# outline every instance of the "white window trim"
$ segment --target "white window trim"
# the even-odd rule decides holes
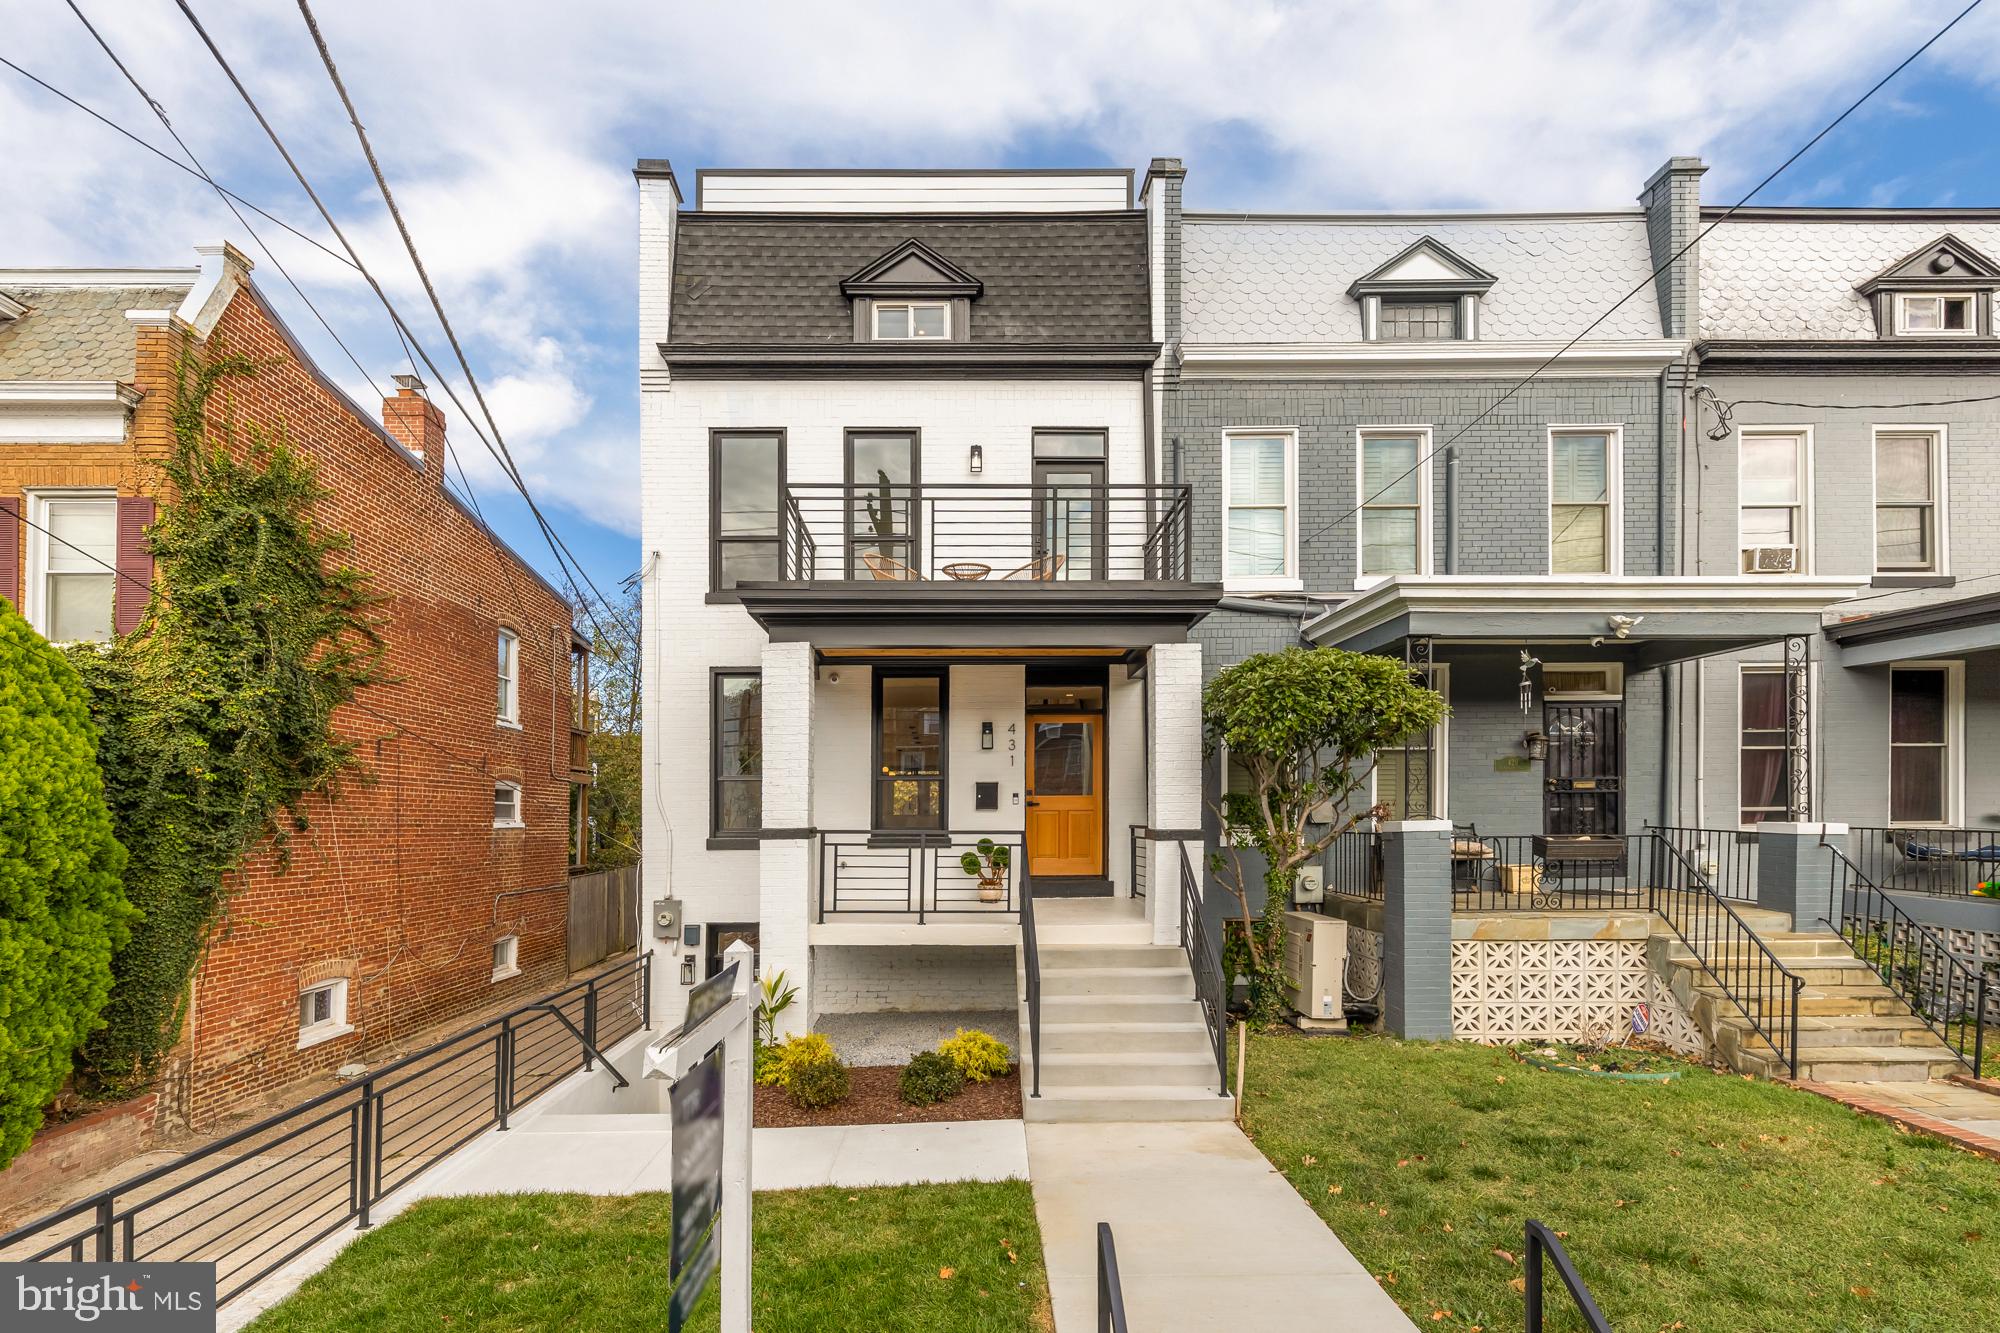
[[[1978,327],[1979,304],[1977,293],[1970,291],[1926,292],[1898,292],[1894,294],[1894,316],[1895,330],[1898,336],[1917,338],[1963,338],[1980,336],[1981,331]],[[1942,321],[1943,301],[1961,299],[1968,303],[1967,326],[1962,329],[1909,329],[1905,312],[1911,300],[1939,300],[1940,325]]]
[[[493,942],[495,946],[506,945],[505,962],[494,967],[490,981],[497,982],[521,975],[519,963],[519,940],[517,935],[507,935]]]
[[[493,828],[525,828],[524,807],[521,784],[502,779],[496,779],[493,784],[495,789],[506,788],[512,790],[515,796],[515,818],[507,821],[496,816],[493,820]]]
[[[1885,762],[1885,821],[1899,827],[1964,828],[1966,710],[1963,660],[1917,659],[1890,663],[1891,703],[1885,745],[1885,760],[1893,746],[1893,674],[1900,670],[1942,670],[1946,676],[1945,746],[1947,750],[1944,778],[1946,786],[1943,820],[1938,822],[1916,821],[1893,821],[1893,765]]]
[[[299,1026],[297,1049],[302,1050],[351,1033],[355,1030],[348,1020],[348,981],[344,979],[332,979],[301,987],[295,1001],[316,990],[332,988],[331,1019],[323,1022]]]
[[[1943,424],[1878,424],[1871,427],[1870,445],[1871,473],[1871,537],[1870,568],[1882,575],[1947,576],[1950,570],[1949,549],[1949,474],[1948,427]],[[1879,437],[1885,434],[1930,434],[1933,438],[1932,471],[1934,531],[1932,535],[1934,554],[1933,566],[1928,570],[1906,569],[1882,570],[1879,565],[1879,487],[1878,483]]]
[[[1543,699],[1558,702],[1607,701],[1620,701],[1624,700],[1624,666],[1621,662],[1545,662],[1540,668],[1543,682],[1551,673],[1563,671],[1606,671],[1612,688],[1602,692],[1578,691],[1552,691],[1544,687],[1541,693]]]
[[[1736,535],[1733,568],[1740,577],[1756,579],[1778,579],[1811,575],[1814,569],[1816,508],[1814,501],[1814,428],[1809,425],[1758,425],[1739,428],[1736,433],[1737,488],[1735,499]],[[1743,497],[1743,443],[1746,438],[1776,435],[1799,437],[1799,482],[1798,567],[1792,575],[1767,574],[1757,575],[1743,573],[1743,553],[1746,548],[1741,522],[1742,512],[1747,507],[1776,507],[1763,505],[1747,506]]]
[[[1222,432],[1221,476],[1219,489],[1221,501],[1220,559],[1222,579],[1227,592],[1303,591],[1304,584],[1299,572],[1298,489],[1298,428],[1273,426],[1260,428],[1233,428]],[[1285,573],[1280,576],[1233,576],[1229,575],[1228,531],[1231,506],[1229,450],[1234,439],[1278,436],[1284,440],[1286,481],[1285,486]]]
[[[1419,462],[1417,475],[1419,487],[1418,552],[1418,576],[1429,576],[1434,572],[1433,553],[1434,534],[1432,452],[1432,426],[1381,424],[1358,426],[1355,431],[1354,473],[1355,481],[1355,590],[1365,590],[1396,576],[1363,574],[1365,509],[1369,496],[1365,488],[1365,440],[1371,436],[1416,435],[1419,441]]]
[[[517,730],[521,730],[520,713],[521,681],[521,637],[511,629],[501,627],[497,629],[496,654],[499,640],[511,643],[506,676],[508,684],[508,709],[503,712],[496,706],[496,725]],[[499,676],[496,662],[496,693]]]
[[[22,599],[19,610],[38,634],[48,637],[46,594],[47,565],[52,538],[43,530],[54,528],[47,509],[51,501],[72,500],[111,500],[114,505],[118,497],[114,487],[87,488],[37,488],[24,491],[29,522],[22,572]],[[114,592],[114,634],[116,597]]]
[[[1556,436],[1568,434],[1603,434],[1607,441],[1607,567],[1604,572],[1589,574],[1565,573],[1559,577],[1582,579],[1610,579],[1624,576],[1623,469],[1623,426],[1615,423],[1553,423],[1547,427],[1544,452],[1545,472],[1545,501],[1542,515],[1548,526],[1545,554],[1546,571],[1554,577],[1553,555],[1556,535],[1553,524],[1553,455]]]
[[[870,329],[871,341],[907,341],[940,342],[950,341],[952,337],[952,305],[951,301],[897,299],[899,300],[870,301]],[[900,338],[881,333],[880,313],[885,309],[900,308],[911,310],[910,333]],[[942,311],[944,320],[944,332],[937,336],[920,335],[915,332],[914,311],[919,308],[936,308]]]
[[[1433,780],[1436,810],[1431,817],[1435,819],[1449,819],[1450,757],[1450,716],[1448,712],[1439,722],[1433,754]],[[1449,663],[1433,663],[1430,669],[1430,687],[1442,696],[1448,707],[1451,697]],[[1379,802],[1376,770],[1372,755],[1368,782],[1369,802],[1371,807]]]

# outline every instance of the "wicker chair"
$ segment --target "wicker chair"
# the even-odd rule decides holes
[[[1053,581],[1065,563],[1066,555],[1059,553],[1046,553],[1036,556],[1027,562],[1001,576],[1002,581],[1012,580]]]
[[[906,564],[894,558],[875,551],[864,551],[859,554],[864,564],[876,581],[920,581],[920,576]]]

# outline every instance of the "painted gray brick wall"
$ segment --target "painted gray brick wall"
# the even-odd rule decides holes
[[[1440,445],[1514,386],[1514,379],[1331,381],[1300,380],[1182,380],[1166,400],[1167,479],[1193,483],[1195,500],[1193,552],[1196,578],[1220,579],[1221,508],[1220,465],[1222,432],[1240,428],[1291,427],[1299,432],[1301,566],[1308,592],[1351,592],[1357,565],[1355,431],[1365,425],[1428,425]],[[1656,379],[1636,377],[1536,380],[1457,440],[1459,574],[1538,574],[1548,572],[1548,429],[1559,424],[1623,425],[1624,555],[1627,574],[1654,574],[1660,561],[1656,516],[1659,393]],[[1444,572],[1446,468],[1441,454],[1432,465],[1433,546],[1438,572]]]
[[[1686,337],[1694,326],[1698,303],[1698,251],[1690,250],[1678,260],[1672,259],[1692,242],[1700,226],[1700,178],[1705,169],[1696,157],[1673,157],[1648,181],[1639,198],[1646,212],[1649,249],[1656,272],[1654,282],[1665,336]]]

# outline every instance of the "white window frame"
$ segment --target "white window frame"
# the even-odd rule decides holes
[[[519,956],[519,939],[517,935],[507,935],[493,941],[492,948],[494,963],[490,981],[497,982],[520,975]]]
[[[1298,431],[1296,427],[1264,427],[1260,428],[1233,428],[1222,432],[1220,479],[1221,523],[1220,559],[1222,579],[1226,590],[1233,592],[1302,591],[1304,584],[1299,572],[1298,477]],[[1235,439],[1274,437],[1282,438],[1285,458],[1285,572],[1280,576],[1230,576],[1229,571],[1228,533],[1231,508],[1229,452]]]
[[[1438,723],[1433,754],[1433,781],[1436,811],[1431,817],[1435,819],[1449,819],[1450,731],[1450,716],[1448,712]],[[1451,698],[1450,664],[1433,662],[1429,670],[1429,686],[1442,697],[1448,706]],[[1378,772],[1371,755],[1371,764],[1368,781],[1369,801],[1371,806],[1379,803]],[[1387,748],[1407,751],[1407,744]]]
[[[514,818],[505,820],[496,814],[493,819],[493,828],[525,828],[524,807],[522,789],[519,783],[497,778],[493,784],[495,794],[504,789],[512,792],[514,796]]]
[[[508,649],[504,667],[496,661],[496,725],[520,730],[520,636],[512,630],[502,627],[497,630],[496,655],[502,646]]]
[[[302,1050],[351,1033],[355,1030],[348,1019],[349,982],[345,979],[335,978],[300,987],[295,1003],[302,1004],[306,996],[321,990],[328,990],[332,994],[329,1019],[309,1024],[301,1021],[298,1031],[297,1049]]]
[[[1813,571],[1815,547],[1814,461],[1815,453],[1814,428],[1809,425],[1758,425],[1741,427],[1736,431],[1737,491],[1735,498],[1736,535],[1734,567],[1741,578],[1766,579],[1807,576]],[[1799,497],[1796,506],[1799,512],[1795,535],[1798,552],[1797,567],[1792,575],[1747,573],[1742,570],[1744,550],[1748,549],[1741,521],[1744,508],[1774,508],[1779,506],[1746,504],[1743,497],[1743,444],[1746,439],[1788,435],[1798,440]]]
[[[950,341],[952,336],[952,310],[950,301],[920,300],[897,300],[893,301],[870,301],[870,332],[872,341],[916,341],[933,342]],[[904,309],[910,312],[910,333],[901,337],[884,334],[881,330],[881,312],[889,309]],[[941,310],[944,322],[944,333],[936,336],[918,334],[916,330],[915,311],[920,308]]]
[[[1606,569],[1601,573],[1563,573],[1560,578],[1605,579],[1622,577],[1624,573],[1623,466],[1623,426],[1615,423],[1555,423],[1548,426],[1545,439],[1545,502],[1542,514],[1548,524],[1545,558],[1548,573],[1554,576],[1554,547],[1557,534],[1554,529],[1553,455],[1556,438],[1561,435],[1602,435],[1606,437],[1607,459],[1607,552]]]
[[[1885,757],[1892,759],[1896,743],[1893,739],[1893,677],[1897,671],[1942,671],[1946,676],[1945,759],[1943,774],[1945,785],[1944,818],[1940,821],[1895,821],[1893,813],[1893,762],[1886,762],[1884,775],[1885,821],[1899,828],[1910,827],[1964,828],[1966,710],[1963,660],[1949,659],[1914,659],[1890,663],[1889,707],[1885,744]]]
[[[1894,294],[1894,313],[1895,331],[1900,336],[1920,338],[1959,338],[1979,336],[1979,303],[1977,294],[1970,291],[1953,291],[1949,292],[1899,292]],[[1940,327],[1935,329],[1913,329],[1908,326],[1907,312],[1910,304],[1917,301],[1938,301],[1938,316]],[[1944,302],[1952,300],[1963,300],[1968,303],[1966,327],[1962,329],[1946,329],[1942,327]]]
[[[22,581],[21,612],[38,634],[49,637],[47,585],[50,544],[56,540],[47,533],[55,527],[48,512],[50,503],[71,500],[109,501],[112,506],[115,532],[117,491],[113,488],[50,488],[25,491],[28,526]],[[112,571],[105,571],[113,576],[114,593],[112,630],[116,634],[116,586],[119,575]]]
[[[1372,436],[1387,437],[1416,436],[1419,444],[1417,480],[1419,499],[1417,577],[1433,574],[1433,516],[1432,426],[1382,424],[1358,426],[1355,431],[1354,477],[1355,481],[1355,589],[1360,590],[1376,586],[1394,575],[1363,574],[1365,543],[1365,512],[1369,498],[1365,483],[1365,442]]]
[[[1881,575],[1942,576],[1949,574],[1948,465],[1948,427],[1943,424],[1879,424],[1871,427],[1870,446],[1871,470],[1871,539],[1870,568]],[[1886,435],[1929,434],[1932,438],[1931,478],[1933,491],[1932,566],[1927,569],[1906,568],[1885,570],[1879,566],[1879,481],[1877,475],[1879,460],[1879,437]]]

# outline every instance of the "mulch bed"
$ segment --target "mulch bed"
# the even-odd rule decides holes
[[[899,1095],[900,1066],[851,1068],[851,1096],[833,1107],[815,1111],[795,1107],[780,1087],[758,1086],[755,1091],[754,1124],[759,1127],[787,1127],[965,1121],[1022,1118],[1022,1104],[1017,1068],[983,1083],[967,1083],[959,1095],[929,1107],[908,1106]]]

